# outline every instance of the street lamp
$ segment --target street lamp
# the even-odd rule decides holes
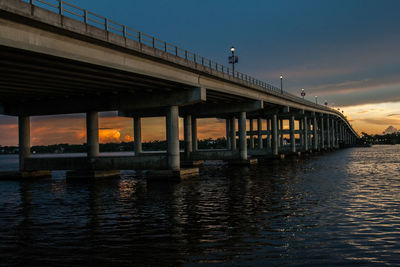
[[[305,94],[306,96],[305,90],[306,89],[301,89],[301,95],[304,100]]]
[[[324,103],[326,107],[328,104],[327,100],[326,99]]]
[[[315,103],[318,104],[318,96],[315,96]]]
[[[281,74],[280,76],[281,90],[281,94],[283,94],[283,77]]]
[[[235,48],[233,45],[230,50],[231,50],[232,56],[230,60],[230,63],[232,63],[233,76],[234,76],[235,68],[234,70],[235,60],[235,55],[234,57]]]

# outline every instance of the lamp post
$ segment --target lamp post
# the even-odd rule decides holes
[[[280,75],[280,79],[281,89],[281,94],[283,94],[283,77],[284,76]]]
[[[235,61],[235,57],[234,55],[235,49],[233,45],[230,50],[231,50],[232,56],[232,69],[233,75],[234,77],[235,67],[234,69]]]
[[[306,94],[304,88],[302,88],[301,91],[301,95],[303,99],[304,99],[304,98]]]
[[[315,96],[315,103],[318,104],[318,96]]]

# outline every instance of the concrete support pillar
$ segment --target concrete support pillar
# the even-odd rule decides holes
[[[30,157],[30,117],[28,116],[19,116],[18,119],[19,142],[19,167],[20,171],[26,170],[25,169],[25,159]]]
[[[239,116],[239,138],[240,148],[240,159],[243,160],[247,160],[247,143],[246,124],[246,112],[241,112]]]
[[[231,147],[232,151],[235,151],[236,149],[236,120],[234,116],[232,116],[230,126],[231,126],[230,130],[231,138]]]
[[[180,160],[179,137],[179,117],[178,106],[170,106],[167,110],[166,123],[167,143],[168,165],[168,169],[175,171],[180,170]]]
[[[335,125],[334,121],[335,123],[334,119],[331,119],[331,144],[332,148],[335,148],[336,145],[335,140],[336,142],[335,137]]]
[[[327,138],[327,147],[328,149],[331,148],[331,137],[330,130],[331,132],[330,127],[330,120],[328,117],[326,120],[326,124],[327,128],[326,131],[327,135],[326,140]]]
[[[303,128],[304,142],[304,151],[308,151],[309,147],[308,149],[308,143],[309,137],[308,139],[309,133],[308,124],[307,119],[308,121],[307,116],[304,116],[303,118],[303,122],[304,130]]]
[[[86,119],[87,141],[87,155],[89,159],[92,159],[99,156],[99,134],[98,129],[99,131],[98,122],[98,112],[91,111],[86,113]]]
[[[226,119],[226,137],[227,147],[226,145],[227,150],[231,150],[231,143],[230,128],[231,123],[229,119]]]
[[[280,128],[279,135],[279,146],[282,147],[283,147],[283,138],[284,140],[283,135],[283,119],[280,119],[279,122],[279,130]]]
[[[249,119],[249,123],[250,139],[250,149],[254,149],[254,142],[253,127],[253,119]]]
[[[191,154],[193,150],[192,137],[192,116],[190,115],[185,115],[184,120],[184,149],[185,159],[188,160],[190,159]]]
[[[296,152],[296,148],[295,133],[295,124],[294,126],[295,117],[292,115],[290,118],[289,122],[290,134],[291,151],[292,153]]]
[[[275,113],[272,117],[272,147],[273,155],[278,155],[279,151],[278,150],[278,127],[277,116]]]
[[[313,134],[314,140],[313,144],[314,146],[314,150],[318,150],[318,141],[319,137],[318,139],[317,123],[317,119],[314,115],[313,122]]]
[[[141,118],[139,117],[134,117],[134,149],[135,155],[140,155],[138,154],[142,153],[142,147],[141,128]]]
[[[321,149],[324,149],[325,147],[325,138],[324,123],[324,119],[322,116],[320,119],[320,145]]]
[[[191,122],[192,130],[191,132],[192,136],[192,151],[196,151],[198,150],[198,146],[197,131],[197,120],[193,115],[192,118],[192,124]]]
[[[262,122],[261,118],[258,118],[257,121],[257,125],[258,141],[258,149],[263,149],[262,131]]]
[[[272,129],[271,131],[272,126],[271,128],[272,121],[269,119],[266,120],[267,124],[267,130],[269,133],[267,135],[267,148],[271,148],[272,147],[271,142],[272,144],[271,140],[272,132],[271,133]]]
[[[301,118],[299,121],[299,125],[300,139],[300,146],[302,150],[304,147],[304,122]]]

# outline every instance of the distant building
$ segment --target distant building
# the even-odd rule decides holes
[[[383,135],[397,133],[399,133],[399,130],[392,126],[389,126],[383,133]]]

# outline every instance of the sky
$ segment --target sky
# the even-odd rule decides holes
[[[234,1],[216,0],[168,1],[163,0],[141,1],[69,0],[68,2],[109,18],[173,44],[192,51],[226,65],[230,47],[235,46],[239,61],[235,68],[239,71],[268,82],[279,87],[279,76],[283,74],[283,89],[299,96],[302,87],[306,92],[306,98],[314,102],[317,95],[319,103],[328,102],[330,106],[343,110],[357,132],[366,132],[370,134],[382,133],[390,124],[400,130],[400,0],[282,0],[278,1],[262,0]],[[32,145],[44,145],[58,143],[82,143],[86,141],[84,114],[32,117],[31,139]],[[118,118],[115,112],[101,113],[100,124],[100,142],[132,141],[132,119]],[[16,118],[0,116],[0,145],[14,145],[18,144]],[[165,139],[165,120],[161,118],[143,119],[143,140],[148,141]],[[199,124],[199,138],[217,137],[225,135],[224,123],[216,120],[202,120]]]

